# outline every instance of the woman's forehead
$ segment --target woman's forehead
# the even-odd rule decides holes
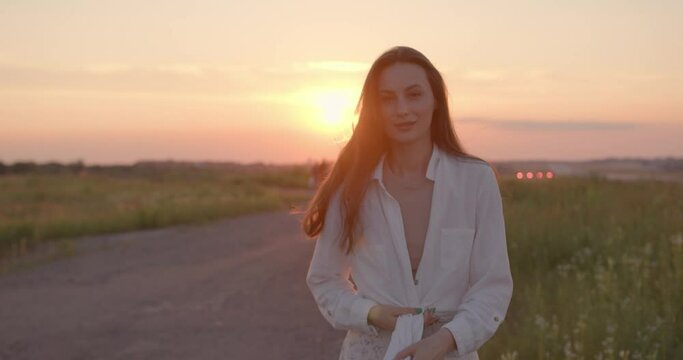
[[[382,70],[379,77],[378,84],[378,91],[391,91],[393,92],[405,90],[415,86],[418,87],[428,87],[429,84],[425,70],[421,66],[410,63],[395,63]]]

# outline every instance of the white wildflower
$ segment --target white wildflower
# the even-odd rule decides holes
[[[537,314],[535,318],[535,322],[538,327],[543,331],[544,330],[548,327],[548,323],[541,315]]]
[[[500,359],[503,360],[516,360],[518,355],[517,351],[515,349],[515,351],[504,353],[502,354]]]

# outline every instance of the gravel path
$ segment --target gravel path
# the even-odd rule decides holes
[[[80,254],[40,266],[0,276],[0,359],[336,359],[345,332],[333,329],[321,316],[305,283],[305,276],[315,242],[306,239],[299,230],[297,217],[281,212],[245,216],[201,226],[181,226],[163,229],[93,237],[78,240],[76,246]]]

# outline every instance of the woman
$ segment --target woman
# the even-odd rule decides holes
[[[476,350],[492,336],[505,317],[512,292],[512,282],[507,251],[501,198],[494,171],[485,161],[465,153],[458,141],[450,120],[445,84],[440,74],[427,58],[415,49],[399,46],[386,51],[373,63],[365,81],[358,106],[359,120],[349,141],[342,150],[329,175],[320,186],[303,219],[303,230],[311,237],[319,236],[307,275],[307,283],[322,314],[334,328],[347,330],[339,359],[355,359],[410,358],[420,360],[451,358],[478,359]]]

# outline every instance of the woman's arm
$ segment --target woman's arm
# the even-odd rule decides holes
[[[370,334],[377,334],[377,329],[368,323],[368,314],[371,307],[378,303],[354,293],[352,283],[348,280],[350,272],[349,257],[343,253],[339,245],[341,240],[342,223],[339,202],[339,191],[331,199],[326,216],[324,226],[316,243],[314,252],[306,279],[307,284],[323,316],[334,328],[347,330],[352,329]]]
[[[444,325],[451,333],[457,345],[457,354],[462,355],[475,351],[485,343],[495,332],[504,319],[511,299],[513,286],[508,257],[501,196],[494,172],[491,168],[487,166],[477,192],[476,231],[470,261],[470,286],[459,307],[453,320]]]

